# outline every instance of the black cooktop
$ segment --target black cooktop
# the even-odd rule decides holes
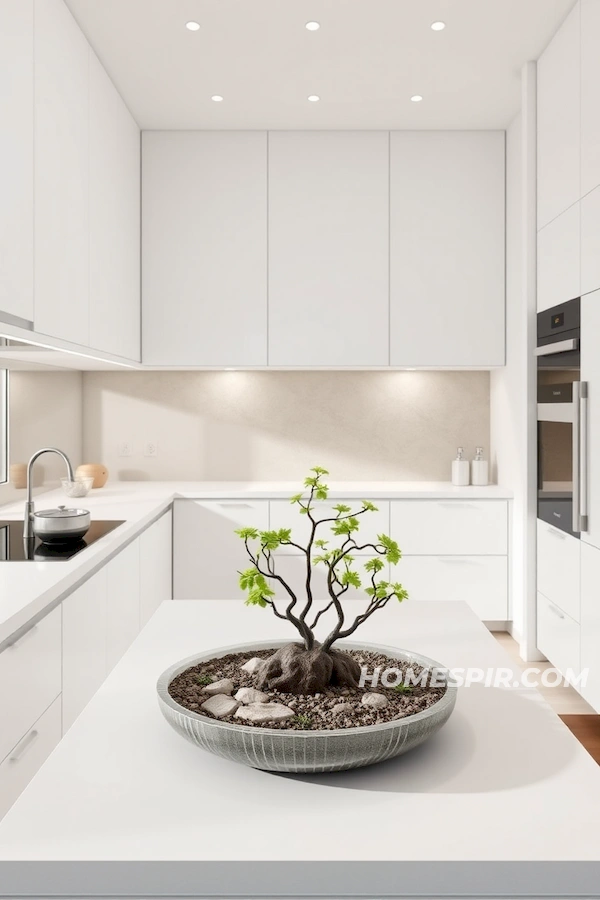
[[[23,538],[23,520],[5,521],[0,520],[0,561],[37,561],[66,560],[71,558],[122,524],[122,521],[92,521],[89,529],[83,539],[63,545],[47,545],[35,538],[25,542]]]

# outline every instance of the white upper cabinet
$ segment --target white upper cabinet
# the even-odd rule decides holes
[[[0,9],[0,131],[0,321],[6,314],[31,322],[33,318],[33,50],[33,0],[1,0]]]
[[[34,317],[35,331],[86,346],[89,339],[89,281],[88,126],[89,52],[88,43],[62,0],[35,0],[35,310]]]
[[[228,366],[263,366],[267,364],[267,136],[265,132],[205,132],[144,132],[143,141],[142,233],[143,237],[143,363],[155,365]]]
[[[600,184],[600,4],[595,0],[581,0],[581,174],[581,197]]]
[[[140,357],[140,131],[116,89],[93,51],[90,48],[89,94],[89,343],[91,347],[137,361]]]
[[[389,217],[389,137],[387,132],[288,132],[269,133],[269,364],[275,366],[384,366],[388,365],[389,259],[388,237]]]
[[[581,290],[581,269],[580,204],[576,203],[559,215],[538,232],[537,239],[537,310],[541,311],[580,296]]]
[[[581,280],[580,289],[582,294],[600,289],[600,185],[581,198],[580,208],[581,246],[580,252],[581,264]],[[598,109],[600,120],[600,105]]]
[[[505,160],[505,132],[430,132],[391,132],[390,284],[391,364],[395,366],[491,366],[505,364]]]
[[[580,61],[581,57],[580,36],[580,7],[577,3],[538,61],[537,147],[538,163],[538,229],[543,227],[580,198]]]

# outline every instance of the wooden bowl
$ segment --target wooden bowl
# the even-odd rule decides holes
[[[109,475],[108,470],[106,467],[100,464],[84,464],[77,467],[76,472],[76,477],[91,477],[94,479],[92,485],[92,489],[101,488],[106,484]]]

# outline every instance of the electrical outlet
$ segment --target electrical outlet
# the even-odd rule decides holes
[[[149,441],[145,444],[144,451],[144,457],[155,457],[158,455],[158,451],[157,442],[153,441]]]
[[[121,457],[129,457],[133,455],[132,443],[128,441],[124,441],[119,444],[118,451],[118,455]]]

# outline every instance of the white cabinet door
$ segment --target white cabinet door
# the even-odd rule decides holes
[[[600,185],[582,198],[580,203],[581,225],[581,295],[600,289]]]
[[[106,666],[107,646],[107,567],[104,567],[65,599],[62,604],[63,664],[63,734],[67,731],[105,679],[107,672]]]
[[[384,366],[388,364],[388,324],[389,284],[388,272],[389,160],[388,134],[384,132],[296,132],[269,132],[269,365],[277,366]]]
[[[508,617],[508,562],[506,556],[405,556],[396,567],[392,567],[392,577],[402,583],[409,594],[409,601],[465,601],[483,621],[505,621]]]
[[[588,668],[586,684],[582,686],[581,691],[584,699],[600,714],[600,550],[586,544],[582,542],[581,553],[581,664],[582,672]]]
[[[566,677],[570,670],[577,677],[580,669],[580,625],[560,608],[538,591],[537,598],[537,647],[560,672]]]
[[[33,318],[33,74],[33,0],[2,0],[0,8],[0,136],[0,321],[5,313],[31,322]]]
[[[267,137],[265,132],[143,132],[142,258],[143,262],[143,363],[155,365],[232,366],[264,366],[267,362]]]
[[[505,143],[504,132],[391,132],[390,279],[391,364],[397,366],[493,366],[505,363],[505,222]]]
[[[595,0],[581,0],[580,6],[581,24],[581,197],[600,184],[600,117],[598,113],[600,105],[600,4]]]
[[[537,308],[539,312],[579,296],[581,292],[580,265],[580,205],[578,201],[538,232],[537,239]]]
[[[88,124],[89,48],[85,38],[62,0],[35,0],[35,331],[87,346],[89,338],[89,321]]]
[[[537,70],[537,140],[538,230],[543,227],[580,198],[580,7],[577,3],[538,61]]]
[[[59,696],[27,732],[0,765],[0,820],[15,801],[59,742],[61,738],[61,700]]]
[[[0,654],[0,720],[2,724],[0,731],[0,762],[56,698],[61,693],[61,609],[56,608]]]
[[[140,631],[140,557],[139,540],[134,540],[106,565],[107,579],[107,630],[106,653],[106,672],[110,672],[122,657]]]
[[[581,379],[588,382],[588,422],[587,435],[588,441],[586,449],[588,478],[588,530],[581,533],[582,541],[589,543],[600,549],[600,449],[600,355],[598,351],[598,341],[600,334],[600,289],[581,298],[581,332],[583,337],[581,344]]]
[[[468,500],[396,500],[391,502],[391,536],[397,541],[404,555],[456,555],[463,556],[486,555],[506,555],[508,538],[508,505],[506,501]]]
[[[90,347],[137,361],[140,357],[140,131],[109,77],[90,48],[89,95],[89,284]]]
[[[250,563],[242,541],[234,532],[237,528],[248,525],[265,531],[269,526],[269,504],[267,500],[211,501],[179,500],[174,502],[173,531],[174,599],[242,599],[244,595],[239,587],[239,571],[248,568]]]
[[[140,627],[144,626],[163,601],[172,599],[172,513],[170,510],[140,535],[139,542],[140,566]]]
[[[580,619],[580,565],[581,541],[543,521],[538,519],[537,526],[537,588],[542,594],[570,616],[577,623]]]

